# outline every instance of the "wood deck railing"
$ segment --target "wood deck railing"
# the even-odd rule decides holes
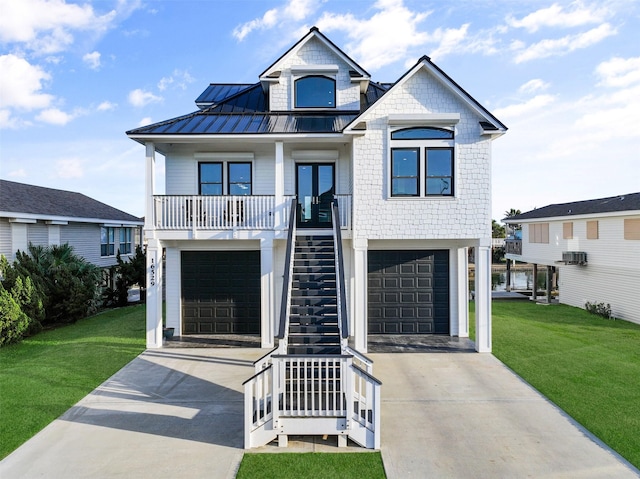
[[[516,239],[507,239],[505,242],[505,253],[508,254],[522,255],[522,240]]]
[[[274,195],[230,196],[176,195],[155,195],[154,200],[153,223],[158,230],[271,230],[281,227],[287,229],[291,203],[295,196],[284,196],[282,204],[276,204]],[[340,211],[341,229],[351,229],[351,195],[337,195]],[[278,225],[279,220],[282,224]]]

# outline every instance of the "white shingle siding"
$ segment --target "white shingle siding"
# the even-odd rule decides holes
[[[367,124],[366,135],[354,138],[354,160],[356,173],[354,197],[354,218],[358,236],[372,239],[393,238],[470,238],[490,237],[491,213],[491,140],[480,137],[479,117],[428,73],[423,70],[418,72],[397,90],[389,92],[365,117]],[[388,114],[459,113],[462,117],[455,128],[454,197],[404,198],[389,198],[389,171]]]
[[[532,263],[557,266],[559,270],[559,299],[561,303],[583,308],[586,301],[611,304],[613,315],[618,318],[640,323],[640,301],[638,300],[640,288],[640,240],[624,240],[624,219],[633,216],[600,216],[589,218],[566,218],[555,221],[546,221],[541,218],[540,223],[549,223],[549,243],[529,243],[529,223],[523,225],[523,242],[522,259]],[[581,251],[587,253],[587,266],[558,264],[564,251]],[[598,220],[598,239],[586,239],[586,223],[592,220]],[[573,239],[563,239],[563,226],[565,222],[573,222]]]
[[[279,66],[281,70],[279,82],[270,84],[270,109],[274,111],[294,110],[293,79],[291,67],[306,65],[338,65],[339,69],[336,75],[336,110],[360,110],[360,95],[358,83],[352,83],[349,73],[349,65],[331,52],[318,39],[312,39],[306,43],[294,54],[285,59]]]

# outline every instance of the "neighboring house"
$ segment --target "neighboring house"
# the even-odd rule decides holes
[[[124,260],[135,252],[136,245],[140,244],[141,237],[140,230],[143,223],[141,219],[79,193],[0,180],[0,253],[10,260],[14,260],[16,251],[27,251],[29,243],[43,246],[68,244],[74,248],[74,252],[88,261],[102,268],[107,276],[109,267],[116,265],[116,255],[119,250]]]
[[[597,303],[610,303],[613,317],[640,323],[640,215],[640,192],[618,196],[559,204],[554,204],[504,219],[505,223],[513,225],[520,224],[522,229],[520,238],[508,239],[506,246],[507,259],[521,261],[557,269],[559,299],[561,303],[583,308],[586,302]]]
[[[148,247],[147,347],[162,347],[162,312],[161,275],[163,249],[166,253],[166,324],[176,328],[176,334],[260,333],[263,347],[273,347],[278,331],[291,199],[296,200],[298,234],[316,235],[331,226],[330,203],[335,195],[339,207],[351,337],[357,349],[366,353],[368,334],[437,334],[466,337],[469,333],[467,248],[476,248],[476,350],[491,351],[491,142],[506,132],[506,127],[431,61],[424,56],[394,84],[373,82],[368,73],[315,27],[249,84],[211,83],[196,100],[197,112],[128,131],[128,137],[146,146],[146,211],[144,231]],[[155,187],[156,153],[164,155],[166,195],[158,195]]]

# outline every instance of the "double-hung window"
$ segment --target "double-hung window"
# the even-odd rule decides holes
[[[121,254],[130,254],[132,251],[132,228],[120,228],[120,239],[119,250]]]
[[[252,166],[251,162],[201,162],[199,165],[199,195],[252,195]]]
[[[438,197],[454,195],[454,131],[449,129],[430,127],[412,127],[392,131],[390,140],[391,146],[391,197]]]
[[[101,256],[113,256],[115,253],[115,228],[111,227],[101,227]]]

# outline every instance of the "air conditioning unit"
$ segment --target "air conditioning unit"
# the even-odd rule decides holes
[[[573,264],[582,265],[587,264],[587,252],[562,252],[562,261],[566,264]]]

